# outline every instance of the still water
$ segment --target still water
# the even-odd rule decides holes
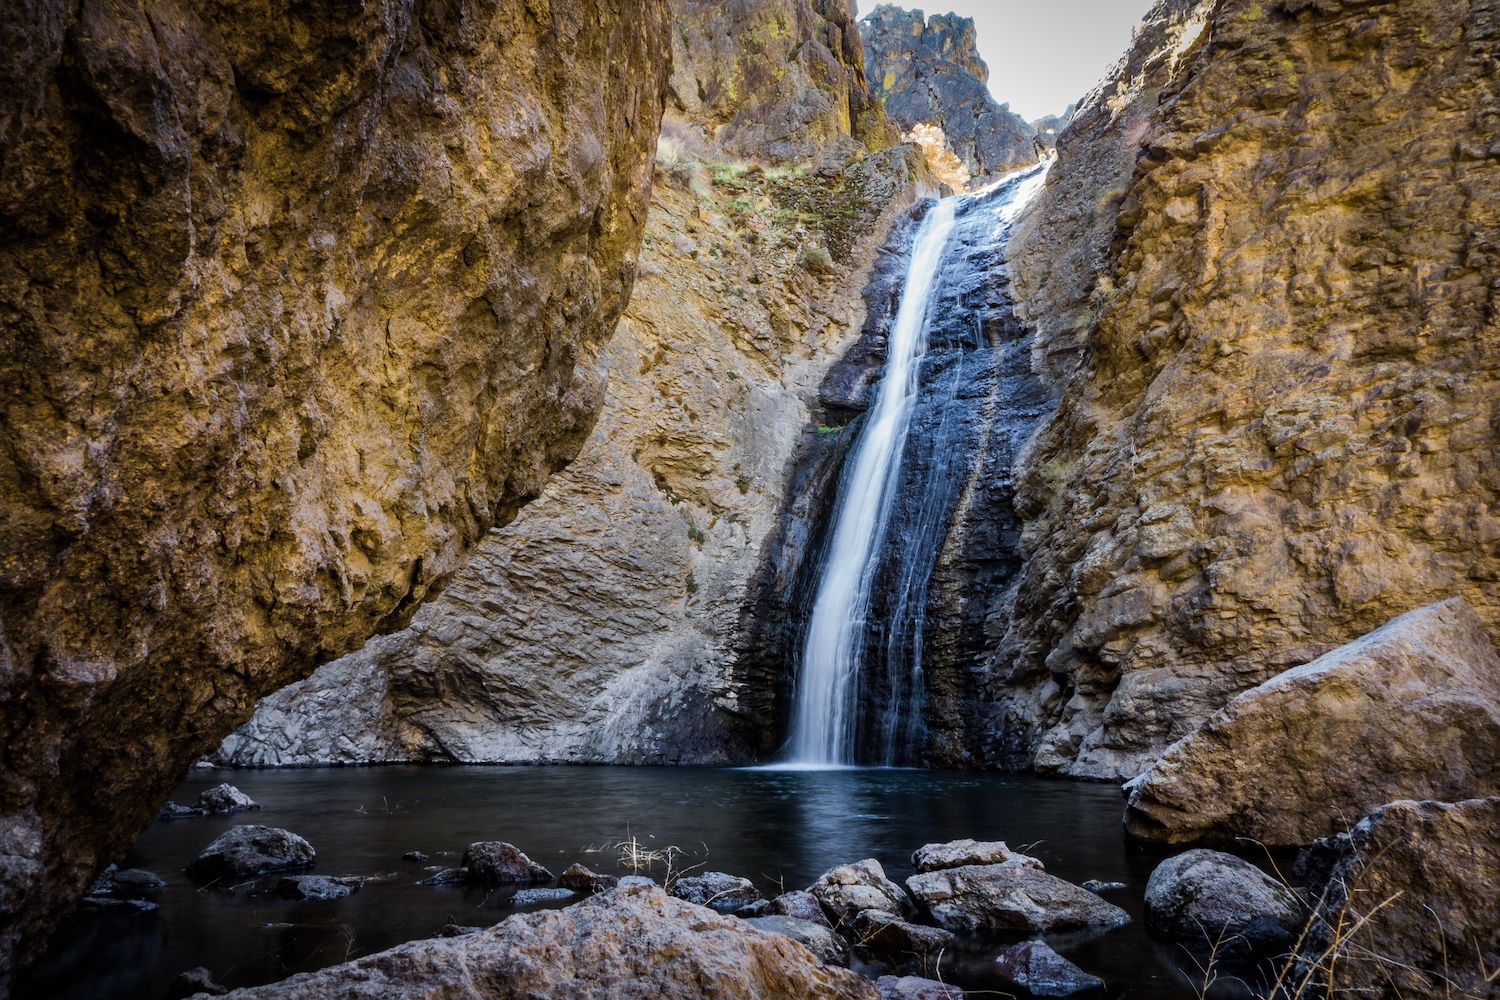
[[[960,838],[1001,839],[1040,858],[1049,872],[1076,883],[1091,878],[1128,884],[1106,897],[1132,913],[1133,924],[1103,933],[1045,935],[1057,951],[1108,982],[1107,997],[1191,998],[1197,995],[1190,980],[1201,976],[1186,954],[1148,940],[1141,922],[1144,886],[1152,869],[1166,854],[1126,842],[1119,788],[1010,775],[909,770],[780,771],[706,768],[428,766],[193,773],[174,798],[189,804],[206,788],[228,779],[263,805],[262,811],[156,823],[143,834],[121,865],[153,871],[168,885],[142,895],[160,906],[145,914],[75,914],[59,929],[48,952],[18,987],[20,1000],[157,1000],[178,972],[205,965],[228,987],[262,984],[431,935],[446,923],[489,925],[515,912],[504,892],[418,885],[432,865],[455,866],[466,845],[479,840],[508,840],[557,873],[576,861],[607,873],[620,873],[612,846],[632,835],[655,848],[677,846],[688,863],[750,877],[765,894],[806,886],[833,865],[874,856],[898,882],[911,874],[909,855],[921,844]],[[286,827],[313,843],[320,875],[388,875],[340,901],[289,901],[265,893],[266,885],[200,889],[181,872],[200,850],[228,827],[250,823]],[[942,962],[943,979],[976,991],[1007,990],[992,972],[994,956],[1026,934],[968,939]],[[426,865],[401,860],[412,849],[432,855]]]

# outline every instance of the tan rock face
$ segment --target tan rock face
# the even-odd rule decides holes
[[[31,953],[48,923],[149,820],[188,762],[248,716],[255,700],[383,628],[396,628],[452,574],[491,525],[508,520],[583,443],[604,395],[600,351],[629,295],[644,215],[669,42],[667,9],[655,0],[419,4],[396,0],[359,6],[91,3],[33,3],[6,23],[0,129],[0,405],[7,446],[0,458],[0,700],[4,700],[0,839],[1,955]]]
[[[1068,377],[1059,413],[1016,470],[1027,567],[990,666],[997,757],[1050,772],[1103,777],[1134,774],[1241,691],[1376,628],[1395,614],[1461,595],[1493,630],[1500,622],[1500,343],[1494,324],[1500,167],[1488,146],[1500,82],[1494,74],[1494,10],[1441,0],[1389,5],[1221,0],[1211,4],[1161,3],[1131,56],[1060,140],[1061,158],[1029,231],[1014,239],[1012,257],[1033,315],[1051,312],[1037,360]],[[1068,359],[1083,328],[1088,339],[1075,367]]]
[[[745,627],[742,610],[767,537],[776,526],[793,459],[805,436],[817,437],[816,394],[827,367],[857,337],[866,317],[861,288],[891,219],[935,184],[914,148],[902,146],[867,156],[834,181],[810,177],[805,168],[765,178],[725,171],[700,194],[660,182],[654,193],[636,292],[605,357],[611,372],[605,413],[579,458],[509,527],[491,534],[439,600],[419,612],[410,629],[378,640],[264,701],[254,719],[226,741],[217,758],[238,765],[423,760],[661,763],[748,759],[762,733],[745,724],[735,653]],[[826,248],[831,275],[815,276],[802,261],[811,246]],[[825,208],[856,206],[853,219]],[[761,212],[741,209],[764,198]]]
[[[1274,846],[1304,845],[1347,828],[1350,820],[1393,798],[1456,800],[1500,793],[1500,661],[1481,621],[1460,598],[1400,617],[1370,634],[1239,695],[1192,734],[1173,746],[1133,784],[1125,819],[1127,831],[1143,839],[1171,843],[1249,839]]]
[[[234,1000],[359,1000],[416,1000],[572,1000],[585,997],[615,1000],[695,1000],[701,998],[805,997],[811,1000],[879,1000],[874,983],[846,969],[828,964],[792,938],[666,895],[657,887],[633,886],[613,890],[560,910],[517,915],[485,931],[447,939],[416,941],[363,959],[266,986],[227,993]]]

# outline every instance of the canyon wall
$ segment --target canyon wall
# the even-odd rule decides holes
[[[1012,171],[1038,162],[1033,143],[1036,130],[1007,106],[997,104],[987,89],[989,69],[978,53],[974,21],[951,14],[924,18],[922,13],[882,3],[860,22],[872,95],[880,100],[891,119],[914,141],[920,141],[943,180],[958,190],[981,188]]]
[[[1236,694],[1416,608],[1461,595],[1500,634],[1500,336],[1496,327],[1500,226],[1500,4],[1490,0],[1410,0],[1401,4],[1347,0],[1166,0],[1151,13],[1131,52],[1063,133],[1047,189],[1010,248],[1022,311],[1038,328],[1034,365],[1063,395],[1058,412],[1016,467],[1025,570],[997,620],[980,725],[990,760],[1083,778],[1131,776]]]
[[[584,443],[604,396],[603,348],[632,290],[671,46],[667,8],[655,0],[247,4],[38,0],[15,7],[0,28],[6,60],[0,71],[0,388],[0,701],[4,702],[0,813],[0,984],[39,947],[54,919],[152,818],[189,763],[250,715],[256,699],[406,620],[458,569],[491,525],[507,522]]]

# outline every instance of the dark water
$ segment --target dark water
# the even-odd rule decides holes
[[[416,884],[426,866],[400,860],[405,851],[421,850],[452,867],[470,841],[507,839],[557,873],[577,860],[599,871],[622,873],[609,846],[632,834],[654,847],[677,846],[695,863],[752,878],[765,893],[806,886],[832,865],[874,856],[898,882],[910,874],[909,854],[923,843],[960,838],[1001,839],[1042,859],[1049,872],[1074,882],[1092,878],[1128,883],[1129,889],[1107,895],[1136,919],[1130,926],[1096,934],[1045,935],[1056,950],[1108,983],[1107,997],[1187,998],[1196,996],[1187,974],[1199,975],[1186,955],[1148,940],[1141,924],[1143,890],[1152,868],[1166,855],[1126,843],[1121,826],[1123,799],[1116,787],[1049,781],[1026,776],[907,770],[791,772],[721,769],[403,766],[375,768],[195,773],[178,791],[175,801],[191,803],[204,788],[228,779],[265,806],[260,812],[156,823],[138,841],[121,866],[149,869],[168,881],[166,887],[143,895],[161,904],[155,912],[133,915],[75,913],[58,931],[48,953],[17,988],[20,1000],[156,999],[182,970],[205,965],[227,986],[259,985],[429,936],[447,922],[487,926],[514,912],[503,893]],[[256,886],[199,889],[181,869],[221,831],[247,823],[281,826],[305,836],[318,851],[318,874],[391,876],[339,901],[297,902],[255,892]],[[972,990],[1006,990],[992,972],[994,956],[1025,934],[970,939],[943,960],[942,978]]]

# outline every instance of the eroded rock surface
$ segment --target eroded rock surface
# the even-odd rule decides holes
[[[923,17],[923,13],[882,3],[860,21],[871,93],[883,101],[886,112],[910,138],[921,141],[944,180],[958,190],[980,187],[1013,170],[1038,162],[1033,143],[1035,129],[1006,105],[998,105],[988,91],[988,67],[977,51],[977,36],[973,20],[951,14]]]
[[[508,521],[583,444],[603,398],[602,349],[631,290],[670,43],[668,11],[658,0],[250,5],[40,0],[6,17],[0,91],[0,414],[6,445],[0,457],[0,740],[6,748],[0,785],[0,980],[39,946],[53,919],[149,821],[187,764],[249,716],[255,700],[382,630],[397,628],[456,571],[490,526]]]
[[[1128,57],[1061,135],[1047,190],[1010,245],[1020,301],[1039,326],[1036,366],[1060,379],[1061,408],[1016,470],[1026,568],[1013,597],[997,601],[996,642],[987,681],[989,759],[1050,772],[1104,778],[1134,776],[1238,694],[1377,628],[1396,614],[1462,595],[1491,629],[1500,632],[1500,344],[1494,321],[1500,265],[1500,157],[1491,154],[1500,15],[1492,4],[1445,0],[1390,4],[1168,0],[1154,8]]]
[[[812,1000],[878,1000],[880,994],[870,981],[836,965],[827,965],[801,944],[783,934],[758,930],[746,922],[668,896],[658,888],[641,886],[611,890],[564,909],[518,915],[480,933],[414,942],[356,961],[269,985],[230,993],[235,1000],[404,1000],[522,1000],[697,1000],[704,997],[797,997]]]
[[[1394,797],[1457,800],[1500,793],[1500,660],[1482,622],[1461,598],[1405,614],[1364,637],[1244,692],[1192,734],[1172,746],[1153,767],[1132,783],[1125,823],[1135,837],[1167,843],[1248,838],[1273,846],[1304,845],[1347,828],[1348,822]]]

